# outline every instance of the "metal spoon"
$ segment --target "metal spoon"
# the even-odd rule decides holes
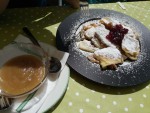
[[[53,57],[52,56],[49,62],[50,62],[50,67],[49,72],[52,73],[58,72],[61,68],[61,63],[57,58]],[[26,38],[29,38],[32,42],[34,44],[37,46],[41,47],[42,48],[35,37],[34,37],[30,31],[27,27],[23,27],[24,34],[25,32],[28,37]]]

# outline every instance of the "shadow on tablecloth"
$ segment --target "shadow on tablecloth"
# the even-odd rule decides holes
[[[108,94],[117,95],[121,95],[134,93],[138,91],[143,89],[144,88],[148,85],[150,84],[150,81],[144,83],[139,85],[127,87],[117,87],[109,86],[97,83],[90,80],[77,73],[77,72],[72,69],[70,70],[71,74],[70,74],[72,79],[73,79],[80,84],[85,87],[89,89],[94,91]]]
[[[18,35],[19,34],[23,34],[22,28],[25,26],[28,26],[32,33],[37,39],[41,41],[55,46],[56,40],[55,39],[57,29],[59,25],[65,18],[77,10],[69,7],[66,7],[52,6],[50,7],[37,7],[31,8],[33,7],[27,8],[17,8],[9,9],[5,10],[3,14],[1,15],[0,16],[0,26],[1,32],[0,37],[4,37],[6,41],[5,42],[0,44],[0,48],[1,48],[15,39]]]

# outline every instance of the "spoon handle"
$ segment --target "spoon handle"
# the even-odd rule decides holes
[[[61,68],[61,63],[57,58],[51,57],[50,61],[49,59],[50,65],[49,72],[51,73],[55,73],[59,71]],[[29,38],[32,42],[34,44],[42,48],[35,37],[34,37],[30,31],[27,27],[23,27],[24,34],[25,33],[29,36],[26,38]]]
[[[23,27],[23,31],[28,35],[28,37],[32,42],[34,44],[40,47],[42,47],[40,45],[36,39],[32,34],[30,31],[27,27]]]

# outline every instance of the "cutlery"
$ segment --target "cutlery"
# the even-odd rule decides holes
[[[49,72],[52,73],[58,72],[61,68],[61,63],[58,59],[54,57],[50,57],[50,61],[49,59],[50,65]],[[32,34],[28,28],[29,27],[23,27],[24,34],[25,33],[28,37],[26,38],[29,38],[32,42],[33,44],[42,48],[38,41],[37,40]]]
[[[8,108],[8,106],[9,108],[12,103],[12,100],[11,99],[4,96],[0,95],[0,111]]]
[[[88,2],[83,0],[84,1],[80,1],[80,2],[79,5],[80,3],[80,8],[82,16],[89,16],[89,6]]]

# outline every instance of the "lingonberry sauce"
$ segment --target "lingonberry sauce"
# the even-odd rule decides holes
[[[121,24],[118,24],[108,29],[111,31],[109,33],[106,37],[108,40],[116,45],[122,46],[121,45],[122,41],[124,37],[124,35],[128,33],[128,29],[124,28],[123,27]]]

